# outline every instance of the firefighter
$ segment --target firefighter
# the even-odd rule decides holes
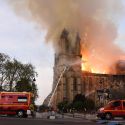
[[[30,107],[31,113],[31,115],[34,119],[35,115],[35,108],[33,104],[31,104]]]

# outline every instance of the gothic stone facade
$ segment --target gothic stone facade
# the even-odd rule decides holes
[[[97,90],[103,89],[107,89],[112,88],[115,86],[117,87],[117,86],[125,83],[125,76],[123,75],[117,75],[101,74],[97,74],[85,72],[81,71],[81,63],[80,65],[81,59],[81,51],[80,38],[78,34],[75,35],[74,41],[71,41],[71,39],[69,39],[69,33],[68,31],[64,29],[62,33],[58,42],[58,50],[55,54],[54,76],[53,81],[53,88],[51,94],[53,93],[56,86],[58,82],[59,82],[57,89],[56,90],[51,104],[55,109],[58,103],[66,100],[70,102],[73,101],[74,97],[78,94],[83,94],[91,98],[96,101],[97,103],[99,98],[97,96]],[[62,72],[67,65],[67,71],[66,69],[64,73]],[[61,80],[59,81],[59,79],[62,74]]]
[[[61,78],[58,85],[57,89],[52,102],[55,107],[59,102],[61,102],[65,100],[72,101],[75,96],[75,95],[83,93],[82,92],[81,85],[82,81],[81,76],[81,67],[80,63],[81,59],[80,50],[81,52],[80,43],[80,39],[78,34],[77,33],[75,37],[73,42],[69,39],[69,35],[68,31],[64,29],[60,37],[60,39],[58,43],[58,50],[55,55],[55,59],[54,74],[53,88],[52,92],[54,91],[55,87],[58,82],[59,78],[61,77]],[[67,68],[63,74],[63,71],[66,66]],[[62,78],[61,76],[62,74]]]

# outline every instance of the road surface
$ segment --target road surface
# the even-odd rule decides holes
[[[85,120],[69,119],[57,119],[53,120],[47,119],[33,118],[35,119],[31,118],[25,118],[25,119],[23,118],[19,119],[21,118],[12,117],[14,118],[4,117],[0,117],[0,125],[98,125],[97,123],[89,121],[90,120]]]
[[[8,117],[0,117],[0,125],[102,125],[100,124],[107,125],[116,125],[120,124],[121,125],[125,125],[125,120],[124,120],[120,118],[114,119],[115,120],[106,121],[108,120],[103,120],[95,119],[93,115],[89,116],[89,114],[86,118],[88,119],[86,119],[83,117],[79,118],[75,118],[74,116],[74,118],[70,116],[66,116],[62,118],[63,117],[58,117],[57,119],[51,120],[46,118],[47,114],[43,113],[37,113],[36,118],[29,117],[27,118]]]

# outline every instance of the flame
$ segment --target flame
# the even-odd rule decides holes
[[[91,72],[93,73],[97,73],[106,74],[106,73],[105,69],[104,71],[97,70],[99,69],[91,68]]]
[[[82,51],[82,64],[81,65],[82,71],[85,71],[93,73],[97,73],[104,74],[108,73],[108,71],[105,66],[100,66],[103,64],[94,64],[94,63],[89,61],[89,57],[88,53],[84,51],[83,53]],[[98,63],[99,63],[99,62],[98,61]],[[95,65],[95,66],[94,67],[94,65]],[[97,68],[97,66],[98,66],[98,67]]]

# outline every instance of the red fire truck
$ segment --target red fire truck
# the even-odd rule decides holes
[[[28,92],[0,92],[0,114],[5,115],[3,114],[10,115],[17,115],[19,117],[27,117],[28,115],[29,113],[30,115],[30,106],[32,103],[32,97],[33,97],[32,93]]]
[[[109,120],[113,118],[114,117],[123,117],[125,120],[125,100],[114,100],[112,101],[111,101],[106,105],[98,110],[98,112],[97,116],[101,118],[102,119],[108,119]]]

